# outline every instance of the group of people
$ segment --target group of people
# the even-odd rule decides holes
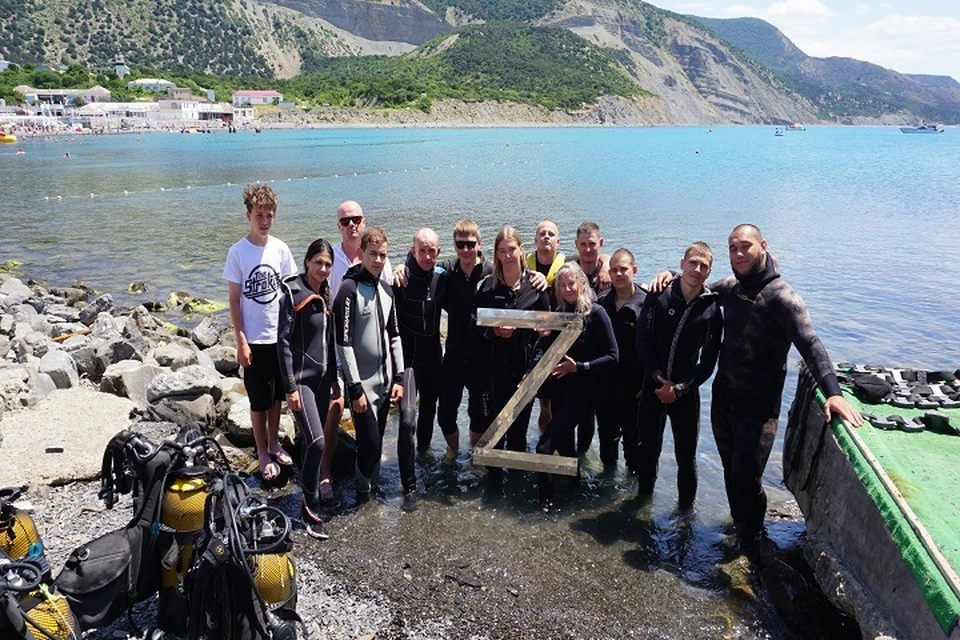
[[[282,399],[294,414],[305,448],[302,473],[304,518],[323,538],[322,503],[333,497],[330,468],[339,420],[348,402],[356,433],[356,487],[359,501],[366,500],[376,484],[390,405],[399,405],[398,458],[405,510],[416,508],[416,453],[430,450],[436,421],[452,461],[460,451],[459,408],[466,390],[469,443],[475,445],[556,337],[550,331],[477,325],[478,308],[555,311],[580,314],[583,329],[540,389],[537,453],[577,456],[588,450],[596,433],[601,461],[608,468],[616,467],[622,446],[626,466],[637,475],[640,496],[648,499],[654,490],[667,417],[673,428],[679,509],[690,510],[696,497],[701,386],[719,365],[714,382],[711,422],[723,466],[725,486],[738,537],[749,542],[761,534],[767,504],[761,480],[776,432],[789,347],[796,345],[828,399],[825,411],[860,425],[862,418],[843,398],[830,360],[812,325],[804,304],[783,279],[758,227],[739,224],[727,238],[733,276],[708,285],[714,257],[709,245],[695,241],[685,249],[678,272],[663,271],[646,288],[635,281],[638,270],[633,254],[624,247],[605,255],[599,225],[586,221],[576,229],[574,256],[560,253],[560,230],[553,220],[540,221],[534,232],[535,249],[527,255],[519,231],[507,225],[497,231],[490,260],[482,252],[482,234],[473,220],[457,221],[452,234],[457,258],[439,262],[440,236],[427,226],[417,230],[403,264],[391,269],[386,233],[367,224],[360,204],[347,200],[336,211],[340,242],[318,239],[308,247],[300,272],[287,246],[269,233],[278,207],[271,187],[252,183],[243,192],[250,232],[230,249],[223,275],[229,283],[231,318],[250,402],[260,473],[269,482],[294,461],[277,440]],[[532,402],[520,410],[499,446],[526,452]],[[554,497],[553,477],[541,472],[538,485],[541,504],[548,508]],[[447,339],[441,345],[441,311],[447,314]]]

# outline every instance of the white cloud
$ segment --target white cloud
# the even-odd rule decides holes
[[[758,17],[773,23],[786,25],[800,23],[822,23],[834,17],[834,12],[818,0],[782,0],[768,5],[762,9],[742,4],[734,5],[727,8],[725,12],[730,15]]]
[[[843,29],[836,37],[812,37],[797,44],[809,55],[821,57],[836,56],[851,57],[872,62],[905,73],[923,73],[955,75],[960,67],[960,20],[950,17],[893,15],[860,27]]]
[[[872,8],[870,4],[863,2],[857,4],[857,9],[863,13],[867,13],[871,12]]]

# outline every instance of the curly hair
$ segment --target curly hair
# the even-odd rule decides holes
[[[277,208],[277,201],[276,194],[270,186],[262,183],[249,183],[243,192],[243,201],[246,207],[247,213],[251,213],[255,207],[267,208],[275,213]]]

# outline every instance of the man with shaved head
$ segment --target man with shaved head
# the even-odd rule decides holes
[[[330,286],[331,299],[335,299],[344,275],[349,268],[361,262],[361,253],[360,242],[362,234],[366,227],[366,221],[363,210],[357,201],[347,200],[340,205],[337,210],[337,224],[342,240],[333,246],[334,262],[328,281]],[[381,279],[388,285],[392,284],[392,269],[388,258],[381,275]]]
[[[795,346],[826,397],[825,414],[827,421],[836,415],[859,427],[863,418],[842,396],[830,357],[815,331],[805,303],[782,278],[777,260],[768,251],[767,243],[758,227],[752,224],[740,224],[728,236],[729,256],[734,275],[709,285],[709,289],[718,293],[723,315],[723,334],[717,373],[714,381],[711,410],[712,427],[723,467],[726,492],[740,544],[749,547],[763,534],[767,501],[762,482],[762,475],[775,441],[790,346]]]
[[[401,406],[401,437],[412,439],[415,430],[417,451],[426,452],[430,446],[440,389],[442,356],[440,337],[441,306],[444,302],[446,285],[446,271],[437,264],[440,249],[438,236],[434,230],[425,227],[417,230],[413,237],[413,244],[405,264],[407,277],[403,286],[398,283],[393,286],[406,367],[405,378],[405,399]],[[419,394],[419,416],[416,401]]]

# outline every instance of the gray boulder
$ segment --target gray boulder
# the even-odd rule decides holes
[[[33,295],[32,290],[17,278],[10,278],[0,286],[0,294],[6,296],[9,302],[15,304],[23,303]]]
[[[76,308],[62,304],[54,303],[56,304],[49,304],[44,308],[44,313],[60,322],[79,323],[80,319],[79,312]]]
[[[205,433],[209,432],[214,425],[217,417],[216,408],[212,395],[206,393],[195,397],[187,396],[171,396],[162,398],[148,405],[145,412],[145,418],[149,420],[158,421],[172,422],[183,427],[198,427]]]
[[[10,351],[11,347],[10,339],[5,335],[0,335],[0,360],[6,359],[7,355]]]
[[[233,442],[240,446],[251,446],[255,444],[253,436],[249,399],[244,393],[232,392],[224,397],[221,410],[225,414],[224,430]]]
[[[105,340],[111,340],[122,337],[121,332],[117,325],[115,318],[107,312],[102,312],[95,319],[92,326],[92,332],[93,337]]]
[[[0,318],[0,334],[8,335],[8,336],[12,334],[16,321],[14,315],[10,313],[4,313]]]
[[[206,316],[191,332],[191,339],[200,349],[207,349],[217,344],[220,338],[220,333],[209,316]]]
[[[22,361],[29,356],[33,356],[41,358],[47,353],[50,348],[50,343],[48,337],[41,333],[31,330],[23,335],[15,338],[11,341],[11,348],[16,354],[18,359]]]
[[[148,407],[147,390],[152,381],[159,376],[169,372],[168,369],[134,360],[125,360],[113,364],[106,368],[100,380],[100,391],[131,399],[139,408]]]
[[[111,294],[102,294],[93,301],[80,310],[79,314],[79,318],[81,322],[88,326],[92,325],[100,313],[107,312],[113,308],[113,300]]]
[[[31,378],[31,371],[26,365],[12,365],[0,366],[0,394],[4,397],[5,410],[12,411],[19,403],[19,396],[29,393],[30,389],[28,382]]]
[[[26,304],[19,304],[11,307],[10,309],[15,321],[30,324],[32,324],[36,318],[40,315],[33,306]]]
[[[214,393],[219,391],[219,382],[220,378],[218,374],[198,365],[191,365],[178,370],[163,374],[154,379],[147,388],[147,400],[152,403],[164,397],[177,396],[193,396],[205,393]]]
[[[67,353],[58,349],[49,351],[41,358],[39,372],[48,375],[53,381],[57,388],[65,389],[77,386],[79,383],[79,378],[76,364],[71,356]]]
[[[177,370],[190,365],[195,365],[199,363],[198,356],[199,352],[196,347],[191,341],[180,338],[175,338],[172,342],[158,346],[153,352],[153,356],[157,363],[162,366],[169,367],[174,370]]]
[[[59,321],[50,325],[49,334],[51,338],[62,338],[65,336],[81,336],[89,332],[89,329],[81,323],[68,322],[64,321]]]
[[[237,376],[239,369],[239,365],[237,361],[237,351],[235,347],[230,347],[222,345],[216,345],[201,352],[206,355],[212,360],[215,367],[218,372],[226,376]]]
[[[96,357],[99,362],[99,369],[104,372],[109,365],[125,360],[138,360],[142,361],[144,356],[131,344],[122,338],[119,338],[104,342],[97,348]]]
[[[86,290],[72,287],[66,288],[57,288],[55,287],[50,289],[50,293],[64,300],[67,305],[75,306],[80,302],[87,301],[89,294]]]
[[[41,372],[34,376],[32,380],[33,384],[32,388],[26,396],[26,398],[22,397],[21,402],[26,406],[35,406],[38,402],[57,390],[58,386],[55,380],[47,373]]]

